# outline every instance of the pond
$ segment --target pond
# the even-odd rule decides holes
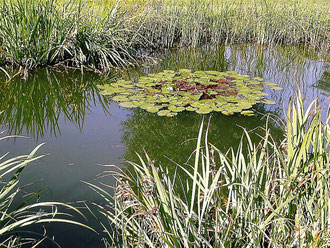
[[[152,159],[174,171],[177,164],[185,164],[194,149],[199,128],[203,117],[207,122],[211,116],[209,141],[223,151],[238,145],[244,129],[251,130],[264,125],[267,121],[265,114],[277,115],[284,118],[284,110],[291,97],[299,86],[307,104],[317,97],[325,103],[322,108],[325,113],[329,104],[330,72],[327,58],[306,49],[294,47],[265,47],[252,45],[236,46],[203,47],[198,49],[181,49],[167,52],[161,55],[156,64],[149,60],[148,66],[139,67],[104,77],[92,73],[68,72],[59,72],[48,69],[41,69],[34,72],[28,77],[27,81],[17,78],[8,83],[1,79],[0,98],[0,110],[4,111],[0,116],[0,130],[5,130],[5,134],[18,134],[26,137],[5,140],[0,143],[1,154],[9,152],[11,157],[29,153],[37,144],[45,143],[38,153],[47,155],[25,170],[21,179],[21,185],[36,183],[23,190],[30,192],[45,188],[41,195],[41,200],[73,202],[83,200],[99,202],[100,198],[81,181],[96,183],[96,175],[105,169],[99,164],[113,164],[124,166],[123,160],[138,161],[136,152],[142,154],[144,149]],[[262,77],[267,81],[276,83],[284,89],[280,91],[266,90],[270,99],[276,101],[276,105],[258,104],[253,107],[257,114],[253,116],[242,116],[238,114],[227,116],[217,112],[207,115],[203,115],[185,111],[171,118],[158,116],[140,109],[129,109],[122,107],[100,94],[97,85],[112,82],[121,76],[128,81],[150,73],[157,73],[167,69],[178,70],[183,68],[197,70],[234,71],[254,77]],[[49,235],[55,235],[58,243],[64,247],[102,247],[101,237],[89,231],[69,225],[57,225],[49,228]],[[268,123],[276,139],[281,139],[283,134],[275,118]],[[91,219],[89,224],[101,232],[101,227],[96,226],[96,221]],[[107,183],[114,183],[109,178]]]

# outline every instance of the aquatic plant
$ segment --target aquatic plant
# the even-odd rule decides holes
[[[270,129],[266,126],[260,143],[252,143],[247,129],[236,152],[233,148],[224,153],[220,151],[208,142],[208,128],[205,134],[205,143],[202,142],[204,129],[203,122],[200,128],[195,152],[190,167],[177,165],[177,170],[182,170],[189,179],[185,181],[175,173],[171,173],[145,154],[145,159],[138,155],[139,163],[129,162],[129,170],[124,170],[110,166],[110,170],[102,173],[102,177],[115,176],[117,183],[114,196],[102,187],[88,183],[111,207],[96,204],[102,214],[108,218],[110,227],[102,223],[109,237],[109,244],[113,245],[133,247],[139,246],[158,247],[291,247],[295,246],[308,247],[327,247],[330,241],[330,205],[329,201],[330,187],[330,154],[328,150],[330,142],[329,112],[326,121],[322,122],[321,112],[314,101],[305,111],[301,95],[296,99],[291,99],[287,112],[287,119],[284,123],[285,139],[279,143],[273,140]],[[244,146],[248,148],[248,154],[243,153]]]
[[[138,37],[135,32],[127,29],[130,18],[125,10],[118,7],[116,3],[108,5],[107,11],[100,15],[94,14],[92,9],[86,5],[81,0],[77,1],[65,1],[61,4],[54,0],[13,0],[7,1],[3,0],[0,4],[0,58],[3,58],[5,62],[26,70],[33,69],[39,66],[53,65],[108,72],[115,66],[125,66],[134,61],[134,55],[132,43],[137,44],[134,39]]]
[[[0,247],[20,247],[24,244],[30,247],[36,247],[46,239],[50,239],[45,231],[46,231],[43,226],[44,232],[39,234],[24,231],[24,228],[33,225],[38,225],[42,227],[45,223],[58,223],[58,222],[78,225],[89,229],[94,230],[87,225],[70,218],[70,210],[76,214],[86,219],[86,218],[81,211],[69,204],[58,202],[40,202],[38,199],[42,191],[32,193],[28,197],[19,199],[23,187],[19,185],[19,179],[20,175],[26,166],[36,160],[45,156],[43,155],[36,156],[36,153],[42,144],[34,149],[29,155],[22,155],[5,160],[8,154],[2,154],[0,158],[0,177],[1,181],[0,194]],[[8,137],[0,137],[0,141],[13,137],[14,136]]]
[[[262,91],[264,84],[275,90],[282,90],[275,83],[263,82],[262,78],[256,77],[252,79],[247,75],[240,75],[233,71],[222,72],[212,71],[198,71],[192,72],[187,69],[181,69],[177,72],[169,70],[156,74],[150,74],[145,77],[140,77],[134,85],[131,81],[121,80],[115,83],[108,85],[100,85],[99,88],[102,89],[101,94],[106,95],[113,95],[112,100],[120,102],[121,106],[128,108],[138,107],[152,113],[156,113],[160,116],[164,116],[171,117],[182,111],[194,111],[200,114],[207,114],[213,111],[221,112],[226,115],[231,115],[235,113],[240,113],[248,116],[253,115],[253,111],[248,111],[253,105],[260,102],[268,104],[274,104],[276,103],[264,97],[268,94]]]

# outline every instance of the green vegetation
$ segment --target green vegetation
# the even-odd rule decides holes
[[[6,1],[4,0],[0,7],[0,50],[2,59],[8,63],[26,69],[30,69],[40,66],[49,65],[70,66],[105,71],[109,71],[111,66],[124,66],[133,60],[130,44],[133,43],[134,37],[131,32],[127,30],[129,18],[122,18],[127,13],[123,10],[118,12],[115,5],[107,11],[107,16],[101,16],[93,15],[88,9],[84,10],[89,14],[82,13],[82,1],[68,1],[61,5],[54,0],[14,0]]]
[[[60,135],[59,121],[62,117],[71,122],[81,129],[83,128],[86,114],[92,106],[95,106],[96,102],[101,103],[106,113],[108,111],[107,100],[98,94],[98,90],[95,83],[103,83],[104,79],[95,74],[89,73],[85,73],[82,75],[79,71],[73,72],[70,75],[52,70],[35,70],[27,79],[23,84],[19,77],[13,79],[9,82],[1,84],[0,93],[0,107],[3,111],[0,115],[0,123],[5,124],[10,134],[19,134],[24,131],[26,135],[32,136],[36,138],[44,136],[48,132],[55,136]],[[112,77],[106,77],[108,82]]]
[[[166,0],[124,1],[78,1],[32,0],[3,0],[0,7],[0,62],[10,64],[27,69],[48,65],[67,66],[107,72],[113,67],[126,66],[136,61],[139,48],[168,48],[187,45],[195,47],[202,44],[237,43],[255,42],[259,44],[304,44],[328,52],[329,48],[329,6],[322,1],[298,0],[285,1],[261,0],[232,1],[226,0],[199,0],[191,1],[187,0],[175,1]]]
[[[181,170],[188,177],[187,181],[183,180],[177,172],[171,173],[151,159],[145,153],[146,159],[138,155],[140,164],[129,162],[130,170],[112,169],[101,176],[114,175],[118,183],[114,196],[105,190],[93,184],[89,184],[113,209],[108,209],[103,205],[99,207],[99,211],[108,218],[111,228],[104,225],[109,235],[109,241],[120,246],[125,245],[129,247],[142,246],[157,247],[326,247],[330,241],[330,204],[329,200],[330,188],[328,183],[330,179],[330,154],[328,150],[330,144],[329,111],[324,124],[315,100],[305,111],[301,95],[296,99],[292,99],[287,110],[287,119],[283,125],[285,132],[285,139],[279,143],[274,140],[267,125],[263,128],[264,132],[260,143],[255,144],[251,140],[249,131],[244,130],[245,134],[236,151],[232,148],[225,153],[208,143],[208,128],[206,129],[204,143],[202,142],[204,129],[201,125],[191,167],[177,165],[177,171]],[[243,152],[247,148],[247,154]]]
[[[21,245],[30,245],[30,247],[36,247],[46,239],[52,239],[45,234],[38,234],[27,232],[25,228],[28,226],[37,224],[42,225],[46,223],[54,223],[58,222],[79,225],[92,230],[93,229],[84,224],[78,222],[70,218],[70,214],[68,210],[71,210],[85,218],[83,214],[76,208],[68,204],[57,202],[39,202],[37,198],[42,191],[36,192],[29,195],[29,196],[18,201],[17,198],[21,197],[22,186],[19,185],[19,177],[25,167],[34,161],[43,157],[43,155],[39,156],[35,156],[36,153],[41,145],[39,145],[29,154],[15,157],[4,160],[8,154],[1,154],[0,161],[0,180],[1,178],[0,195],[0,247],[21,247]],[[0,141],[6,139],[13,137],[0,137]],[[68,209],[62,212],[61,208]],[[23,235],[26,231],[26,237]],[[36,236],[39,238],[32,238]]]
[[[226,115],[231,115],[238,113],[249,116],[254,115],[253,111],[249,110],[253,105],[260,102],[268,104],[276,103],[264,97],[268,94],[263,91],[265,84],[274,90],[282,90],[274,83],[264,82],[263,78],[256,77],[252,79],[247,75],[240,75],[234,71],[221,72],[215,71],[197,71],[193,72],[188,69],[180,69],[179,71],[167,70],[161,73],[155,74],[149,74],[148,76],[139,78],[137,83],[133,85],[132,81],[121,80],[112,84],[98,86],[103,90],[100,94],[107,95],[113,95],[112,100],[120,102],[120,105],[127,108],[132,108],[139,107],[151,113],[156,113],[160,116],[172,117],[185,110],[199,113],[200,114],[207,114],[213,111],[221,112]]]

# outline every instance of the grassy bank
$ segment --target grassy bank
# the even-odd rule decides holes
[[[167,0],[159,1],[78,1],[32,0],[12,0],[2,1],[0,9],[0,61],[27,69],[48,65],[61,65],[67,67],[82,68],[106,72],[112,68],[126,66],[136,61],[138,48],[170,48],[180,46],[198,46],[202,44],[237,43],[255,42],[261,44],[275,45],[280,44],[303,44],[325,52],[329,52],[329,7],[321,0],[316,1],[306,0],[277,1],[269,0],[237,0],[233,1],[225,0],[200,0],[190,1],[186,0],[176,1]]]
[[[321,113],[314,102],[305,110],[300,96],[290,102],[287,112],[287,118],[283,123],[285,138],[280,144],[275,141],[267,125],[263,127],[264,133],[259,143],[253,143],[247,130],[236,150],[220,151],[208,142],[208,128],[200,128],[196,148],[189,163],[191,167],[177,165],[177,169],[186,174],[187,181],[182,180],[179,172],[171,173],[147,156],[143,158],[139,156],[140,163],[130,163],[130,171],[114,170],[106,171],[100,176],[115,175],[118,183],[114,197],[107,191],[95,185],[88,184],[105,199],[112,208],[103,205],[99,207],[100,212],[107,216],[111,227],[107,229],[110,243],[132,247],[327,247],[330,241],[330,185],[330,158],[329,147],[330,141],[329,112],[325,123],[323,123]]]

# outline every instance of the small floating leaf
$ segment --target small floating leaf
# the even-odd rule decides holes
[[[158,107],[148,107],[150,108],[146,108],[146,112],[147,111],[151,113],[155,113],[159,112],[160,108]]]
[[[272,86],[271,88],[270,86],[270,89],[275,90],[283,90],[283,88],[281,87],[276,86]]]
[[[132,102],[122,102],[120,103],[119,104],[119,105],[127,108],[133,108],[138,107]]]
[[[276,102],[268,99],[264,99],[260,102],[267,104],[272,104],[270,105],[276,104]]]
[[[196,113],[203,114],[207,114],[213,111],[212,110],[209,106],[201,108],[200,108],[196,110]]]
[[[181,111],[185,110],[185,108],[180,106],[177,107],[172,105],[172,107],[171,105],[168,109],[174,112],[183,112]]]
[[[113,101],[124,102],[128,100],[127,96],[123,95],[117,95],[116,97],[115,95],[112,99]]]
[[[241,114],[247,116],[254,116],[254,112],[250,110],[245,110],[247,111],[242,111]]]
[[[254,77],[253,80],[260,81],[260,82],[264,81],[264,79],[260,77]]]
[[[148,103],[142,103],[139,107],[146,110],[146,109],[154,107],[154,104]]]
[[[190,106],[188,107],[186,107],[185,110],[194,112],[198,109]]]
[[[172,112],[168,110],[162,110],[157,113],[159,116],[166,116]]]
[[[182,73],[191,73],[191,70],[187,69],[180,69],[179,72]]]

